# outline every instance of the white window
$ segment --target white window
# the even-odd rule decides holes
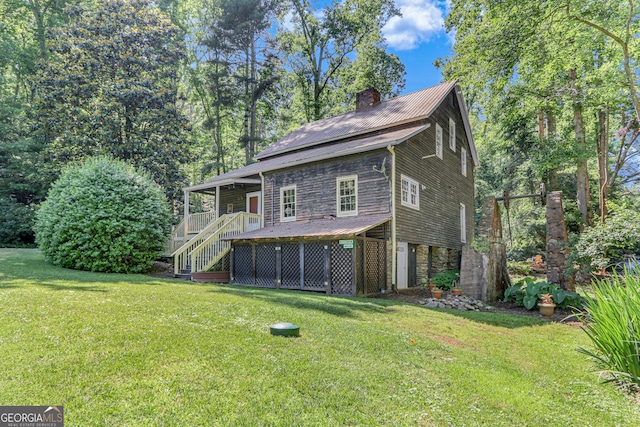
[[[408,177],[401,175],[401,204],[415,209],[419,209],[419,186],[418,182]]]
[[[227,214],[229,214],[233,213],[233,203],[229,203],[228,205],[227,203]]]
[[[461,148],[461,169],[462,175],[466,177],[467,175],[467,152],[465,148]]]
[[[282,187],[280,190],[280,216],[282,222],[289,221],[296,221],[296,186],[294,185],[292,186]]]
[[[455,121],[451,118],[449,118],[449,146],[451,150],[456,151],[456,130]]]
[[[357,175],[354,176],[338,177],[336,186],[337,188],[337,216],[344,216],[357,215]]]
[[[443,157],[443,133],[442,129],[439,124],[436,123],[436,154],[441,160]]]
[[[462,243],[466,243],[466,207],[465,205],[461,203],[460,206],[460,223],[461,241]]]

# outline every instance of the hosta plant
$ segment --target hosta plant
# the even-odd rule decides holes
[[[534,309],[541,298],[543,294],[550,294],[554,303],[561,308],[570,308],[581,309],[583,299],[578,293],[564,290],[553,284],[543,281],[536,281],[536,279],[531,277],[526,277],[505,290],[504,301],[507,302],[511,301],[520,306],[523,306],[529,310]]]

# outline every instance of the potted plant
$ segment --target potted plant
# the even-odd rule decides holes
[[[429,283],[428,286],[429,291],[433,291],[434,287],[435,289],[436,284],[434,283]]]
[[[550,317],[553,315],[556,304],[554,303],[552,295],[547,293],[540,295],[540,301],[538,304],[539,309],[541,314],[546,317]]]
[[[463,293],[462,292],[461,288],[457,287],[453,287],[452,290],[453,295],[458,296],[459,296]]]
[[[431,291],[434,298],[439,299],[443,296],[442,295],[443,290],[439,288],[433,288]]]

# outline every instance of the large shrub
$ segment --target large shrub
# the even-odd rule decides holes
[[[81,167],[68,167],[50,189],[47,199],[37,212],[36,229],[36,241],[49,262],[67,268],[92,271],[133,273],[143,271],[150,266],[163,249],[170,231],[171,216],[164,194],[146,174],[139,173],[131,166],[125,162],[105,157],[97,157],[87,160]]]
[[[581,235],[572,252],[572,261],[587,270],[601,270],[610,267],[623,259],[623,255],[627,253],[631,254],[640,252],[640,213],[633,210],[615,206],[605,224],[598,224],[588,228]]]
[[[18,203],[14,199],[0,197],[0,247],[31,246],[34,242],[34,238],[33,225],[35,216],[33,210],[25,205]]]
[[[605,381],[614,381],[622,385],[633,385],[640,391],[640,278],[631,274],[626,274],[622,279],[618,276],[614,276],[609,280],[595,280],[592,295],[586,295],[586,313],[582,319],[585,325],[585,331],[591,340],[594,348],[581,348],[580,351],[591,356],[598,369],[605,373]]]

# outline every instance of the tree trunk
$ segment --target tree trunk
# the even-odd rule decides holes
[[[32,0],[27,2],[30,8],[35,20],[36,26],[36,32],[38,41],[38,45],[41,59],[47,59],[48,53],[46,46],[46,40],[44,20],[43,11],[41,6],[38,0]]]
[[[599,109],[597,114],[598,118],[596,133],[597,143],[596,147],[597,151],[599,184],[599,207],[600,219],[603,224],[606,222],[607,210],[608,188],[609,190],[608,179],[608,171],[609,167],[608,160],[608,124],[607,122],[608,114],[606,110]]]
[[[586,152],[587,154],[585,133],[579,89],[576,83],[577,75],[575,69],[571,69],[569,74],[570,76],[571,94],[573,102],[574,123],[577,153],[578,157],[576,174],[577,202],[578,208],[581,214],[583,226],[590,226],[590,207],[588,174]]]

